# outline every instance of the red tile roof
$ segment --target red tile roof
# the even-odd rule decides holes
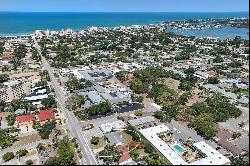
[[[230,151],[233,155],[238,156],[244,153],[244,151],[240,148],[232,143],[226,140],[219,140],[218,143],[220,145],[224,148]]]
[[[16,117],[16,121],[23,122],[27,122],[34,121],[36,119],[35,115],[21,115],[23,116],[18,116]]]
[[[131,141],[129,144],[130,149],[131,148],[135,148],[140,149],[142,148],[142,146],[139,142],[135,141]]]
[[[55,116],[52,110],[46,109],[48,110],[41,110],[39,115],[38,118],[39,116],[39,121],[44,121],[52,119],[55,119]]]
[[[216,142],[224,148],[228,150],[234,155],[238,156],[244,153],[244,151],[239,147],[235,145],[231,142],[229,141],[232,136],[232,133],[227,130],[220,130],[217,134],[216,136],[220,139]]]
[[[117,148],[118,153],[119,152],[121,156],[119,160],[118,161],[119,164],[130,159],[131,157],[130,158],[129,147],[126,145],[118,145]]]
[[[232,133],[227,130],[221,130],[215,135],[219,138],[221,139],[219,140],[228,140],[232,137]]]

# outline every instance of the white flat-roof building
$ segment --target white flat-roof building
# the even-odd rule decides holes
[[[203,141],[199,141],[201,142],[194,143],[193,145],[200,150],[206,155],[206,157],[199,160],[190,164],[194,165],[222,165],[229,164],[230,162],[230,160],[221,154],[213,148],[207,144]]]
[[[99,127],[103,133],[107,133],[112,131],[114,129],[123,129],[126,125],[123,121],[119,120],[111,123],[101,124]]]
[[[174,146],[170,145],[169,145],[160,138],[157,134],[162,133],[169,131],[169,128],[163,124],[161,125],[160,125],[144,129],[141,129],[140,132],[147,140],[151,142],[156,149],[166,158],[174,165],[222,165],[229,164],[230,160],[226,157],[221,154],[203,141],[198,142],[193,144],[196,147],[203,152],[206,156],[206,157],[191,163],[187,163],[174,148]]]
[[[149,141],[150,141],[157,150],[165,157],[174,165],[185,165],[187,164],[172,148],[165,143],[162,139],[158,137],[157,133],[160,133],[168,131],[169,129],[168,127],[162,124],[163,125],[160,125],[144,129],[140,130],[141,134]]]

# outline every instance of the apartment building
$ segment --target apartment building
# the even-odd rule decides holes
[[[0,100],[7,102],[11,102],[14,99],[19,98],[25,95],[30,93],[31,89],[31,83],[28,81],[19,80],[15,80],[10,82],[5,82],[3,86],[0,90]]]

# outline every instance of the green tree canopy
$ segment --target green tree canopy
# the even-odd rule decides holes
[[[41,104],[42,102],[42,104],[45,109],[52,108],[56,108],[56,101],[54,96],[49,96],[48,98],[42,99]]]
[[[130,87],[134,92],[138,94],[143,93],[145,93],[147,91],[148,87],[148,85],[139,79],[137,78],[132,79],[129,83],[130,85]]]
[[[69,90],[77,90],[86,88],[92,86],[92,83],[91,82],[84,79],[78,79],[75,77],[70,77],[68,81],[66,82],[66,86],[67,86]]]
[[[140,154],[139,150],[135,148],[134,149],[130,151],[130,154],[133,160],[139,159],[138,158]]]
[[[33,161],[32,160],[28,160],[24,163],[27,165],[32,165],[33,163]]]
[[[81,106],[83,103],[84,105],[86,98],[85,100],[85,96],[76,94],[74,94],[69,98],[68,99],[66,102],[66,105],[69,110],[75,110],[82,107]]]
[[[192,122],[193,125],[199,134],[203,136],[204,138],[209,139],[214,136],[215,136],[218,130],[218,125],[215,123],[213,118],[212,115],[206,113],[202,113],[204,114],[201,114],[195,117],[194,118]]]
[[[9,75],[5,74],[1,74],[0,77],[0,83],[7,82],[9,79]]]
[[[13,152],[8,152],[3,155],[3,160],[6,162],[14,158],[15,156]]]
[[[57,158],[59,166],[60,165],[73,165],[75,164],[73,148],[70,141],[68,137],[64,137],[60,142],[59,140],[58,147]]]
[[[213,63],[220,63],[224,61],[223,57],[219,55],[218,55],[213,59]]]
[[[11,135],[8,131],[4,129],[0,129],[0,146],[1,148],[5,148],[12,145],[15,141],[16,139],[16,137]]]
[[[16,154],[17,155],[20,157],[21,157],[25,156],[28,152],[28,150],[26,149],[21,149],[17,151]]]
[[[209,84],[219,84],[220,81],[219,80],[217,77],[209,77],[208,80],[207,80]]]
[[[144,157],[144,160],[150,165],[170,165],[170,162],[161,157],[158,153],[153,153],[149,154],[150,155]]]
[[[91,136],[91,144],[97,145],[99,143],[100,139],[101,138],[97,137],[93,136],[92,138]]]
[[[157,104],[159,104],[165,106],[174,105],[172,104],[176,101],[177,97],[177,93],[174,90],[169,88],[164,84],[154,84],[149,93],[149,96],[153,98]]]
[[[125,81],[126,80],[127,72],[125,71],[120,71],[115,74],[117,79],[121,81]]]
[[[105,102],[103,103],[101,103],[97,105],[94,105],[87,109],[87,113],[90,115],[101,115],[101,114],[103,115],[109,112],[111,112],[111,105],[109,103]]]
[[[104,150],[100,151],[98,155],[99,156],[112,156],[110,157],[100,157],[100,159],[102,159],[104,163],[108,165],[112,165],[113,163],[118,161],[118,158],[119,154],[115,147],[115,145],[111,145],[107,144],[104,148]]]
[[[237,157],[233,156],[229,158],[231,162],[231,165],[249,165],[249,154],[244,154],[246,155],[242,155]]]
[[[42,139],[48,139],[51,132],[55,129],[56,125],[56,124],[55,120],[51,120],[53,121],[48,121],[39,128],[38,127],[38,132]]]
[[[16,116],[14,113],[10,113],[6,118],[8,126],[10,126],[14,125]]]

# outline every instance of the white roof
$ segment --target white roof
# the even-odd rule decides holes
[[[160,125],[140,130],[141,134],[149,141],[153,144],[156,149],[174,165],[222,165],[230,163],[230,160],[226,157],[221,154],[203,141],[198,142],[193,144],[204,153],[206,154],[206,157],[192,163],[188,163],[174,150],[172,146],[165,143],[162,139],[158,137],[157,133],[160,133],[165,132],[169,130],[169,128],[163,124],[161,125]]]
[[[40,90],[39,90],[35,93],[38,94],[44,94],[46,91],[46,89],[42,89]]]
[[[32,101],[41,100],[45,98],[48,98],[48,95],[46,94],[42,95],[34,96],[29,97],[25,97],[25,99]]]
[[[161,110],[161,106],[155,103],[151,103],[151,105],[159,110]]]
[[[174,165],[185,165],[187,164],[172,148],[165,143],[162,139],[157,136],[157,133],[165,132],[169,130],[170,129],[166,126],[162,124],[163,125],[160,125],[144,129],[140,130],[141,134],[155,146],[161,153],[165,157]]]
[[[201,142],[194,143],[194,147],[195,146],[199,149],[204,153],[205,153],[207,157],[204,158],[193,163],[190,164],[194,165],[224,165],[231,162],[230,161],[230,160],[226,157],[221,154],[213,148],[207,144],[203,141],[199,141]]]
[[[117,121],[115,121],[111,123],[102,124],[99,126],[103,133],[111,132],[113,128],[114,129],[121,129],[125,127],[126,125],[123,121],[119,120]]]
[[[32,102],[33,105],[40,105],[41,103],[41,101],[37,101],[39,102]]]

